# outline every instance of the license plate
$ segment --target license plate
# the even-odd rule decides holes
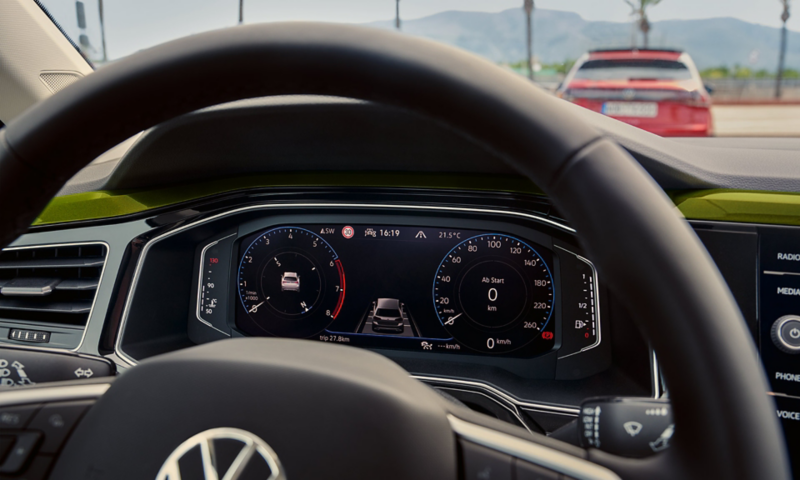
[[[653,102],[605,102],[602,109],[602,113],[609,116],[618,117],[632,117],[653,118],[658,115],[658,104]]]

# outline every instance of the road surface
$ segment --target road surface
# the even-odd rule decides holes
[[[800,137],[800,105],[721,105],[711,107],[714,120],[714,127],[716,136],[752,136],[756,137],[773,136],[789,136]]]

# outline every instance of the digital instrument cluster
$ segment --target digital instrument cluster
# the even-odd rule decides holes
[[[270,228],[241,239],[236,274],[236,327],[248,335],[305,338],[362,346],[462,353],[507,354],[525,357],[552,350],[555,340],[553,318],[556,291],[552,272],[553,254],[547,249],[504,233],[422,227],[350,225],[295,225]]]
[[[509,232],[407,225],[325,224],[300,223],[248,228],[245,232],[225,236],[201,248],[197,319],[209,327],[242,335],[308,339],[380,349],[529,358],[555,350],[571,354],[595,347],[600,341],[596,277],[591,263],[576,254],[555,247],[549,237],[537,234],[540,244]]]

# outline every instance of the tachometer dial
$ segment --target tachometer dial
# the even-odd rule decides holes
[[[434,306],[441,323],[455,339],[466,346],[485,353],[506,353],[525,346],[540,336],[547,325],[553,312],[553,279],[545,259],[533,248],[519,239],[504,234],[482,234],[465,240],[452,249],[441,262],[435,277],[433,289]],[[544,340],[554,341],[552,332],[545,332]]]
[[[345,294],[345,280],[342,265],[336,253],[326,241],[311,231],[296,227],[280,227],[259,234],[251,242],[242,255],[238,272],[238,290],[242,306],[247,314],[259,328],[273,336],[304,338],[314,335],[325,329],[336,317],[341,309]]]

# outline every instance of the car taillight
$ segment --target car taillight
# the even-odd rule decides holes
[[[688,92],[682,92],[677,96],[676,100],[681,103],[689,106],[700,107],[709,107],[711,102],[709,97],[700,91],[698,90]]]

